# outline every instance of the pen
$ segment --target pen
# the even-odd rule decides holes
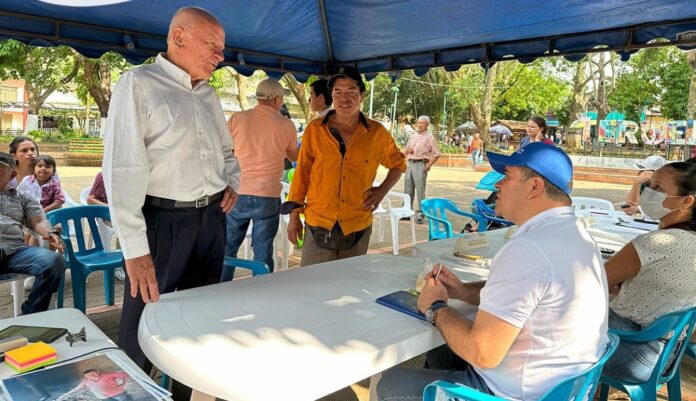
[[[439,276],[442,270],[442,264],[439,264],[438,266],[438,268],[439,266],[438,271],[436,275],[435,278],[436,282],[439,278]]]

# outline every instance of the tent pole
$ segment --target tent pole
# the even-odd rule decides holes
[[[375,80],[373,79],[370,86],[370,94],[369,113],[369,118],[373,118],[373,108],[374,88]]]

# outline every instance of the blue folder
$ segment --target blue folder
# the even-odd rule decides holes
[[[406,291],[401,290],[381,297],[376,299],[377,303],[419,319],[425,321],[425,316],[418,310],[417,303],[418,296]]]

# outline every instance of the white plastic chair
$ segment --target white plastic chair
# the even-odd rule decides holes
[[[11,293],[13,300],[13,314],[15,317],[21,315],[21,306],[24,301],[25,293],[25,288],[23,283],[29,278],[34,278],[31,276],[19,273],[8,273],[0,275],[0,283],[10,283],[11,287]],[[33,285],[33,279],[30,284]]]
[[[88,199],[90,191],[91,191],[91,187],[83,187],[80,193],[80,203],[84,205],[88,205],[87,199]]]
[[[412,242],[414,247],[416,243],[415,226],[415,213],[411,208],[411,200],[409,195],[393,191],[389,191],[387,195],[377,209],[373,212],[373,216],[378,219],[379,240],[381,243],[384,239],[384,220],[389,217],[391,225],[393,255],[398,255],[399,251],[399,236],[398,232],[399,220],[402,218],[409,218],[411,228]],[[402,206],[396,206],[400,200],[402,202]],[[382,206],[384,203],[385,207]]]
[[[280,249],[280,254],[277,258],[278,267],[274,270],[287,270],[289,266],[289,256],[294,252],[294,245],[288,240],[287,231],[287,227],[289,223],[289,215],[284,215],[280,214],[280,221],[278,233],[276,237],[276,249]],[[281,182],[282,186],[280,196],[280,200],[281,204],[286,201],[290,188],[290,184],[285,182]]]
[[[572,202],[572,206],[574,206],[576,211],[587,209],[594,209],[611,211],[615,210],[613,205],[610,201],[602,199],[597,198],[581,197],[571,197]]]
[[[99,235],[103,242],[104,250],[109,251],[113,250],[113,237],[115,234],[115,230],[111,227],[106,224],[102,219],[97,219],[97,226]],[[92,188],[88,186],[81,189],[80,194],[80,203],[83,205],[88,205],[87,199]],[[94,243],[93,238],[90,234],[88,240],[89,247],[92,247]],[[67,197],[66,202],[67,204]]]
[[[71,207],[78,206],[79,204],[71,198],[67,191],[63,190],[63,194],[65,202],[63,207]]]

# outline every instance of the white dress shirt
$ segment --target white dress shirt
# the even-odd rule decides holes
[[[228,186],[237,191],[239,187],[239,165],[233,153],[233,146],[218,96],[206,81],[191,87],[191,76],[159,54],[155,63],[137,67],[123,74],[113,93],[106,122],[103,174],[113,225],[118,235],[125,258],[130,259],[150,253],[146,233],[146,225],[142,210],[146,195],[182,201],[192,201],[203,196],[216,194]]]

